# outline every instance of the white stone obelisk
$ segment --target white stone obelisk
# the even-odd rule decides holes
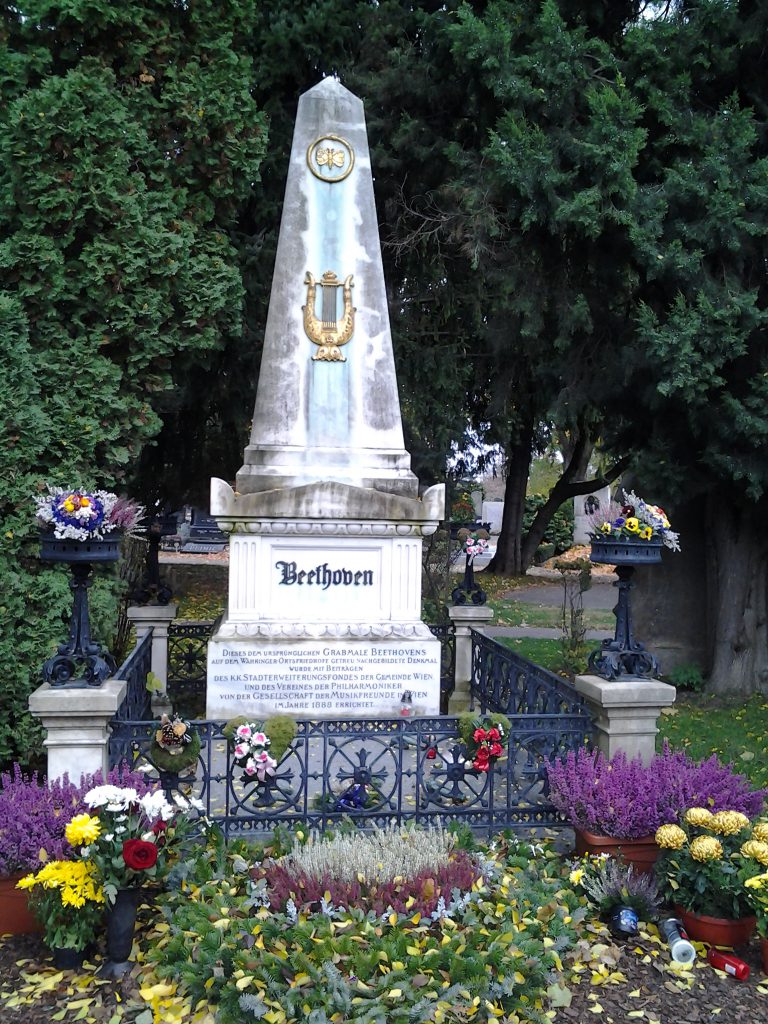
[[[444,509],[444,487],[431,487],[421,498],[404,444],[362,101],[329,77],[301,97],[296,121],[250,442],[234,490],[222,480],[212,480],[211,512],[230,537],[229,601],[225,618],[209,646],[207,717],[214,718],[282,712],[308,717],[397,714],[404,707],[430,714],[439,711],[439,644],[420,618],[422,537],[435,531]]]

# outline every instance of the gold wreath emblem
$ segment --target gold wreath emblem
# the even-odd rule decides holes
[[[307,164],[313,175],[323,182],[336,183],[344,180],[351,172],[354,166],[355,154],[349,142],[337,135],[329,134],[321,136],[310,143],[307,152]]]

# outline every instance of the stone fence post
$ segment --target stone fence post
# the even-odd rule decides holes
[[[644,764],[648,764],[654,755],[658,719],[663,708],[673,705],[676,695],[675,687],[655,679],[632,677],[610,681],[595,675],[583,675],[575,677],[575,685],[578,692],[584,696],[590,712],[595,720],[595,735],[597,747],[609,758],[621,750],[630,759],[640,756]]]
[[[151,672],[162,684],[160,690],[153,690],[151,701],[153,712],[166,711],[170,701],[167,695],[168,669],[168,636],[170,623],[176,618],[178,605],[173,603],[164,605],[128,606],[127,617],[136,630],[138,644],[151,629],[152,633]]]
[[[58,779],[66,772],[74,783],[79,781],[81,774],[92,774],[100,769],[105,780],[109,769],[108,754],[109,726],[125,696],[128,684],[124,680],[109,678],[101,685],[75,689],[43,683],[29,697],[29,712],[39,719],[47,735],[44,741],[48,762],[47,775],[49,780]]]
[[[448,713],[452,715],[458,714],[469,709],[471,701],[470,685],[472,676],[472,647],[471,630],[487,625],[492,621],[494,612],[485,606],[465,605],[456,605],[448,608],[448,614],[455,627],[455,664],[454,689],[449,699]]]

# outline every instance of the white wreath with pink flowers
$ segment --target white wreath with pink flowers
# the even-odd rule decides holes
[[[234,746],[233,752],[235,764],[242,768],[246,776],[253,778],[261,782],[265,781],[276,774],[277,761],[268,752],[271,742],[268,736],[254,723],[241,723],[235,730],[233,738]]]

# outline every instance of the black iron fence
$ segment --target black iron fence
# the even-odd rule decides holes
[[[562,819],[549,800],[546,769],[547,762],[590,741],[593,725],[580,697],[565,681],[519,657],[499,644],[477,633],[473,634],[473,697],[482,711],[505,713],[511,725],[506,752],[487,773],[474,768],[459,734],[459,719],[451,716],[374,719],[297,720],[297,734],[271,776],[262,781],[248,776],[238,767],[222,721],[194,721],[201,738],[201,754],[194,768],[178,776],[163,776],[163,784],[202,801],[205,815],[221,826],[227,836],[264,834],[279,825],[303,824],[322,830],[351,815],[361,827],[411,821],[424,824],[461,820],[476,831],[490,834],[504,828],[523,829],[562,824]],[[122,718],[114,722],[110,745],[110,762],[146,763],[155,723]]]
[[[125,696],[115,715],[116,720],[123,721],[142,719],[151,714],[151,697],[147,685],[147,678],[151,669],[152,641],[152,632],[151,628],[141,640],[115,674],[116,678],[127,681],[127,688]]]

